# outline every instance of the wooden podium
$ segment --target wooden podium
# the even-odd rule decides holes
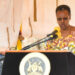
[[[72,53],[65,51],[60,51],[46,50],[42,51],[44,50],[33,51],[35,50],[29,51],[31,50],[26,50],[24,51],[10,51],[6,53],[4,62],[3,66],[2,75],[20,75],[19,70],[19,65],[21,61],[24,56],[31,52],[38,52],[42,53],[47,56],[50,61],[51,65],[51,70],[49,75],[75,75],[75,57]]]

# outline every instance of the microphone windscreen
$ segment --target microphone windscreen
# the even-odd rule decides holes
[[[55,30],[59,31],[55,34],[58,35],[58,39],[59,38],[63,37],[61,36],[61,32],[60,27],[55,27],[54,31]]]

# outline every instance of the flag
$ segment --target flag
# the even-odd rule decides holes
[[[20,26],[19,36],[18,37],[17,46],[17,50],[21,50],[22,48],[22,40],[20,38],[22,35],[22,23]]]

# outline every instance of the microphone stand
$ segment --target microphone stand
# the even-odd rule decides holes
[[[40,44],[49,40],[52,40],[57,38],[59,36],[55,35],[52,35],[48,36],[35,42],[23,48],[22,49],[22,50],[26,50],[36,45]]]

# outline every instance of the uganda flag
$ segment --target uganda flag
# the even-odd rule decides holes
[[[18,37],[17,46],[17,50],[21,50],[22,48],[22,40],[24,39],[22,35],[22,23],[20,26],[19,36]]]

